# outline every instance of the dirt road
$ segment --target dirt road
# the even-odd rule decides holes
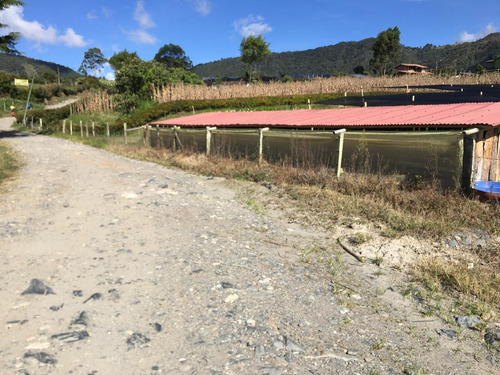
[[[5,119],[0,122],[0,137],[17,152],[25,164],[21,172],[0,196],[0,320],[3,330],[0,339],[0,369],[2,374],[373,374],[494,374],[498,369],[498,354],[487,349],[479,332],[458,329],[436,318],[423,318],[415,301],[401,295],[396,277],[376,272],[379,268],[331,253],[336,236],[345,228],[322,234],[288,221],[271,206],[257,214],[240,196],[242,185],[232,187],[222,179],[196,176],[145,162],[132,160],[63,140],[8,131],[9,121]],[[54,292],[37,285],[44,294],[32,294],[28,287],[35,278]],[[326,258],[327,263],[308,262],[308,256]],[[441,329],[456,330],[454,338],[442,333]]]

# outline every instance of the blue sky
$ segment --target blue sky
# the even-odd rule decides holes
[[[180,45],[195,65],[224,58],[239,56],[239,44],[244,36],[262,33],[273,52],[304,50],[346,41],[356,41],[375,36],[381,31],[397,25],[401,31],[401,42],[406,46],[419,47],[428,43],[439,45],[473,41],[490,33],[500,31],[500,0],[483,0],[479,3],[468,0],[292,0],[284,1],[262,0],[99,0],[74,1],[68,0],[24,0],[24,7],[12,7],[0,13],[0,23],[8,24],[11,30],[23,34],[17,48],[27,56],[58,63],[77,70],[87,49],[98,46],[107,58],[122,50],[136,51],[141,59],[151,60],[160,47],[169,43]],[[111,76],[112,69],[107,68],[100,74]]]

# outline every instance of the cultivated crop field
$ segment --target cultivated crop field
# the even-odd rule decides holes
[[[353,77],[318,78],[313,80],[292,82],[283,82],[261,83],[248,85],[244,84],[211,86],[199,85],[178,85],[157,87],[153,88],[152,100],[162,103],[179,100],[201,100],[279,96],[340,93],[357,94],[372,92],[406,92],[408,86],[450,85],[481,84],[500,84],[500,73],[491,73],[483,75],[453,77],[428,75],[424,76],[371,77],[360,78]],[[432,91],[425,87],[421,89],[410,88],[412,92],[421,91]]]

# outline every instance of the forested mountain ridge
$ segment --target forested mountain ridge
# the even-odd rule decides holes
[[[342,42],[337,44],[303,51],[274,53],[263,63],[259,65],[259,73],[272,76],[319,74],[335,71],[346,73],[353,73],[354,67],[363,66],[365,70],[369,71],[369,62],[373,55],[372,47],[376,38],[368,38],[357,42]],[[493,33],[477,41],[450,45],[436,46],[429,44],[423,47],[412,47],[402,46],[401,54],[402,62],[423,64],[433,68],[444,69],[455,71],[475,71],[478,64],[486,67],[486,61],[500,55],[500,33]],[[247,68],[238,57],[224,59],[195,66],[194,71],[202,77],[242,76],[246,72]]]
[[[25,56],[17,55],[12,55],[0,53],[0,71],[2,71],[11,74],[20,78],[31,78],[34,69],[38,74],[44,70],[49,69],[55,73],[59,72],[62,77],[70,79],[81,76],[80,74],[69,68],[58,64],[57,63],[34,59]]]

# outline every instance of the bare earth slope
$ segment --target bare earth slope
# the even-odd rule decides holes
[[[24,166],[17,179],[9,183],[0,198],[0,369],[2,374],[383,374],[421,373],[446,374],[494,374],[498,367],[496,354],[485,347],[481,333],[460,329],[456,338],[438,334],[441,329],[454,328],[435,318],[425,318],[417,312],[415,303],[391,287],[395,281],[388,276],[375,276],[375,265],[358,265],[352,258],[331,256],[330,273],[300,260],[299,253],[333,243],[332,237],[285,221],[278,212],[256,213],[235,198],[237,193],[224,180],[195,176],[149,163],[131,160],[78,144],[47,137],[7,133],[10,121],[3,119],[0,125],[0,134],[22,158]],[[32,279],[39,279],[56,294],[23,294]],[[343,275],[341,284],[332,284],[332,270]]]

